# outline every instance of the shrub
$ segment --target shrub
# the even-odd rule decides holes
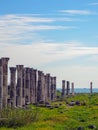
[[[26,124],[30,124],[32,122],[36,121],[38,117],[39,113],[38,108],[36,107],[31,108],[33,107],[29,107],[28,109],[18,108],[11,108],[13,109],[9,108],[6,108],[1,110],[0,113],[0,126],[2,127],[3,126],[10,127],[14,127],[14,128],[26,125]]]

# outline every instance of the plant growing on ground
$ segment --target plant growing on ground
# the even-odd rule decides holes
[[[36,121],[39,115],[39,111],[37,107],[28,107],[27,109],[19,108],[6,108],[1,110],[0,113],[0,126],[12,127],[16,128],[17,127],[23,126],[31,123],[32,122]]]

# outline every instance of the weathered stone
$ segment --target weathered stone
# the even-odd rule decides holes
[[[54,101],[56,98],[56,94],[57,96],[56,91],[56,77],[54,77]]]
[[[42,74],[42,80],[41,78],[42,82],[42,99],[45,103],[46,100],[45,99],[46,96],[45,95],[45,77],[43,72]]]
[[[25,68],[25,104],[30,104],[30,68]]]
[[[37,100],[38,102],[43,101],[45,102],[44,90],[45,86],[44,81],[45,83],[44,74],[42,71],[38,71],[38,82],[37,95]]]
[[[91,129],[96,129],[96,126],[94,125],[89,125],[88,128]]]
[[[34,100],[35,103],[37,103],[37,86],[38,86],[38,83],[37,80],[38,80],[37,70],[36,69],[33,70],[33,74],[34,76],[33,77],[34,78],[34,81],[33,81],[33,89],[34,89],[33,93],[34,93],[34,96],[33,97],[36,98]],[[34,97],[35,96],[35,97]]]
[[[81,105],[80,101],[76,101],[75,104],[79,106],[80,105]]]
[[[10,67],[10,75],[11,73],[10,80],[10,96],[11,102],[11,106],[14,107],[16,106],[16,68],[14,67]]]
[[[26,72],[25,68],[23,68],[22,77],[22,81],[23,79],[22,84],[22,105],[24,108],[26,104],[25,100],[26,92]]]
[[[23,104],[22,104],[23,90],[23,65],[18,65],[16,66],[17,68],[17,81],[16,94],[16,104],[18,107],[22,107]]]
[[[49,108],[53,107],[49,104],[46,104],[47,109],[48,108]]]
[[[67,86],[66,91],[66,95],[70,95],[70,83],[71,82],[67,81]]]
[[[47,97],[48,101],[51,101],[51,78],[50,74],[46,74],[47,82]]]
[[[82,126],[80,126],[76,129],[79,130],[84,130],[84,127]]]
[[[30,69],[30,103],[36,103],[36,87],[35,74],[33,69],[34,68]]]
[[[3,107],[7,107],[7,103],[8,93],[8,64],[9,58],[8,57],[4,57],[0,59],[2,60],[0,62],[2,63],[0,63],[3,68],[3,86],[2,93],[3,91],[2,96],[2,105]],[[1,80],[1,82],[2,82],[2,81]]]
[[[56,98],[56,77],[51,77],[50,74],[49,74],[43,75],[45,74],[41,71],[38,71],[33,69],[31,68],[24,68],[24,66],[22,65],[17,65],[15,69],[15,67],[10,67],[10,82],[9,86],[7,82],[8,76],[8,62],[9,58],[1,58],[0,61],[0,107],[2,110],[2,107],[6,107],[7,105],[15,107],[24,107],[26,104],[42,102],[45,104],[47,102],[54,101]],[[16,69],[17,71],[17,75],[16,74]],[[16,85],[16,80],[17,80],[17,84]],[[17,77],[17,79],[15,78]]]
[[[3,68],[1,64],[1,58],[0,60],[0,109],[2,109],[2,105],[3,93]]]
[[[68,106],[72,106],[76,105],[76,102],[72,102],[72,101],[68,103],[70,105]]]
[[[45,88],[44,87],[45,91],[44,89],[45,98],[45,102],[48,102],[47,98],[48,100],[48,96],[47,83],[47,77],[48,76],[44,75],[44,80],[45,80],[44,84]]]
[[[93,91],[92,84],[94,83],[90,82],[90,92],[92,95]]]
[[[51,99],[53,102],[54,98],[54,79],[55,78],[51,77]]]
[[[50,105],[50,103],[49,102],[45,102],[45,105]]]
[[[72,95],[74,96],[74,83],[72,81],[71,87],[72,91]]]
[[[65,90],[66,92],[65,84],[65,80],[62,80],[62,96],[63,98],[66,94],[66,93]]]

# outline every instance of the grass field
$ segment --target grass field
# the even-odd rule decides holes
[[[5,122],[2,122],[6,124],[4,124],[0,123],[1,125],[0,130],[15,130],[13,129],[20,130],[89,130],[91,129],[98,130],[98,94],[91,94],[93,95],[87,94],[78,94],[73,97],[66,97],[55,102],[51,103],[51,107],[47,108],[43,106],[37,107],[36,107],[32,105],[28,109],[14,110],[10,110],[10,108],[8,113],[8,110],[6,110],[0,115],[5,119],[9,119]],[[19,123],[20,121],[20,125]]]

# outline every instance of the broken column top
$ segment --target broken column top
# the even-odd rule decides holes
[[[16,65],[17,69],[21,69],[19,70],[23,69],[24,65]]]
[[[65,80],[62,80],[62,82],[65,82]]]
[[[8,60],[7,61],[11,58],[7,57],[3,57],[0,59],[4,60]]]
[[[90,82],[91,86],[93,83],[94,82]]]
[[[30,68],[28,67],[25,68],[26,73],[30,73]]]
[[[2,57],[0,60],[0,65],[3,64],[7,63],[8,62],[10,58],[6,57]]]
[[[47,73],[46,76],[50,77],[50,73]]]
[[[63,83],[65,83],[65,80],[62,80]]]
[[[37,69],[33,69],[35,73],[36,71],[37,73]]]
[[[0,58],[0,66],[2,66],[2,60]]]
[[[54,80],[56,80],[56,77],[54,77]]]
[[[10,67],[10,71],[13,72],[17,71],[16,70],[16,67]]]
[[[43,71],[38,70],[38,73],[43,73]]]

